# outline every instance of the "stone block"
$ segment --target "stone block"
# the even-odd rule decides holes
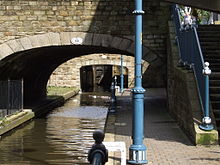
[[[61,45],[71,45],[71,41],[70,32],[62,32],[61,31],[60,36]]]
[[[102,34],[94,34],[93,36],[92,45],[95,46],[101,46],[102,38]]]
[[[61,45],[60,34],[58,33],[48,33],[48,37],[51,44],[52,45]]]
[[[0,47],[0,60],[13,53],[14,53],[12,49],[5,43],[3,44],[1,44]]]
[[[113,37],[112,44],[111,42],[111,47],[119,49],[120,47],[121,41],[122,43],[122,38],[117,37]]]
[[[7,43],[14,52],[16,52],[24,50],[24,49],[21,44],[18,40],[10,40],[12,41],[8,41]],[[18,41],[18,42],[17,43],[17,41]]]
[[[19,41],[25,50],[33,48],[33,47],[29,38],[30,37],[26,37],[18,39],[18,43]]]
[[[218,131],[216,130],[208,131],[204,131],[199,128],[198,124],[194,124],[195,132],[195,144],[200,145],[217,145],[218,143]]]
[[[112,36],[107,34],[103,34],[102,37],[101,46],[105,47],[109,47],[111,44],[113,37]]]
[[[47,34],[41,34],[43,35],[38,35],[39,43],[41,46],[51,46],[50,39],[49,40],[49,35]]]
[[[149,67],[149,63],[145,61],[143,61],[142,66],[142,72],[144,73],[147,69]]]
[[[146,54],[143,54],[143,59],[149,62],[150,63],[156,60],[157,59],[157,55],[152,52],[150,52]]]
[[[143,48],[143,56],[149,53],[150,51],[150,49],[144,46],[143,46],[142,50]]]
[[[127,50],[127,52],[132,53],[130,54],[135,54],[135,43],[132,43]]]
[[[33,35],[35,36],[30,36],[28,37],[31,42],[33,48],[40,47],[41,47],[41,42],[40,44],[39,36],[37,35]]]
[[[119,49],[122,50],[126,51],[130,46],[133,42],[133,41],[126,39],[122,39],[121,43],[120,44]]]

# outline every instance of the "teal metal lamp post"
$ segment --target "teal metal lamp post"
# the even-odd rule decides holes
[[[135,3],[136,8],[134,12],[132,12],[136,15],[135,36],[135,86],[132,91],[133,93],[133,123],[132,134],[133,144],[130,146],[129,151],[129,161],[127,161],[131,164],[145,164],[147,163],[146,152],[147,148],[146,147],[143,143],[144,137],[144,94],[145,90],[142,86],[142,14],[143,16],[144,12],[142,9],[142,0],[136,0]]]

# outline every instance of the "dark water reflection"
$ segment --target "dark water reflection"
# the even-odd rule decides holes
[[[79,95],[71,99],[62,107],[56,109],[44,118],[36,119],[23,127],[3,137],[0,142],[0,164],[3,165],[67,165],[88,164],[87,159],[87,152],[94,142],[92,135],[93,131],[97,129],[104,129],[105,120],[107,113],[106,101],[108,100],[108,96],[95,95],[91,93],[92,94],[85,94]]]

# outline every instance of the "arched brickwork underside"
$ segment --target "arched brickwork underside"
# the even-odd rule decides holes
[[[15,40],[9,41],[0,45],[0,80],[15,79],[24,79],[24,100],[26,105],[33,102],[38,101],[46,97],[46,88],[47,82],[51,74],[58,66],[67,61],[75,57],[96,53],[112,53],[132,55],[131,50],[129,51],[127,50],[131,49],[132,43],[130,40],[123,39],[109,36],[110,35],[100,35],[80,33],[67,33],[51,33],[40,35],[33,36],[22,38]],[[83,39],[82,45],[73,45],[70,41],[74,36],[79,37]],[[119,41],[122,45],[120,47]]]
[[[14,53],[31,49],[52,46],[61,46],[74,45],[71,43],[71,39],[76,38],[81,38],[83,42],[78,45],[91,46],[96,46],[105,48],[109,48],[118,49],[118,50],[127,52],[129,54],[134,54],[134,49],[135,45],[133,40],[125,38],[117,37],[106,34],[95,34],[91,33],[75,32],[63,32],[59,33],[49,33],[38,35],[30,36],[14,40],[11,40],[0,45],[0,60]],[[150,63],[156,59],[154,58],[157,58],[156,54],[149,50],[147,47],[143,46],[143,58]]]

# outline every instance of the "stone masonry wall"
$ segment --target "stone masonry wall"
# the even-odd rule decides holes
[[[121,55],[117,54],[92,54],[90,55],[85,56],[81,57],[78,57],[68,61],[57,68],[53,73],[50,78],[48,82],[48,86],[67,86],[69,87],[74,86],[80,88],[80,69],[82,66],[95,65],[104,65],[108,64],[110,65],[119,66],[121,65],[120,60]],[[134,79],[134,57],[130,56],[125,56],[124,54],[124,60],[123,64],[128,70],[128,85],[129,87],[133,87]],[[145,72],[149,64],[145,61],[143,61],[143,72]],[[103,58],[104,55],[107,58]]]
[[[10,40],[18,39],[27,36],[31,36],[39,34],[44,34],[50,32],[82,32],[98,34],[108,34],[125,38],[134,39],[134,16],[132,13],[135,7],[134,0],[122,0],[118,1],[112,0],[0,0],[0,44],[4,43]],[[153,52],[155,55],[154,63],[152,63],[149,75],[150,76],[145,83],[148,86],[165,86],[164,78],[166,75],[166,51],[167,25],[167,21],[169,18],[169,5],[159,0],[145,0],[143,3],[143,9],[145,13],[143,16],[143,45]]]
[[[193,142],[194,140],[195,133],[194,128],[194,123],[193,119],[194,113],[198,114],[198,118],[195,118],[195,120],[200,121],[202,117],[201,114],[201,107],[199,102],[199,98],[197,92],[196,85],[193,73],[188,71],[183,68],[176,66],[178,65],[179,57],[179,53],[177,45],[175,43],[175,32],[173,22],[170,22],[170,42],[168,52],[168,80],[167,84],[168,104],[168,109],[171,115],[175,117],[181,126],[186,132],[192,140]]]

